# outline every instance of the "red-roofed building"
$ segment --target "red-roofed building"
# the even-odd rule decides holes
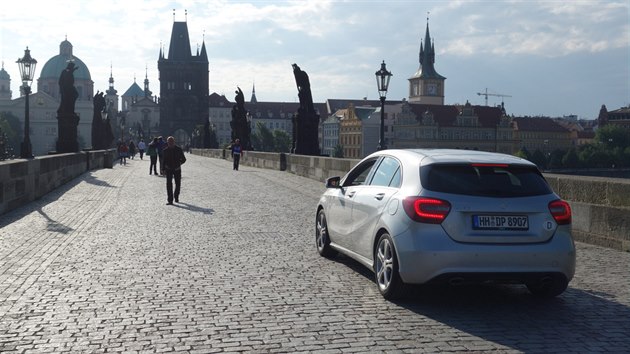
[[[539,150],[546,154],[556,150],[561,150],[566,151],[575,146],[571,131],[550,118],[542,117],[517,117],[512,119],[514,131],[514,138],[518,141],[517,150],[524,148],[531,152]]]
[[[499,152],[511,154],[515,151],[516,141],[513,137],[513,131],[510,118],[504,114],[504,110],[500,107],[474,106],[467,102],[465,105],[440,105],[410,104],[405,102],[400,105],[400,113],[397,114],[393,140],[389,146],[393,148],[445,148],[466,149]]]

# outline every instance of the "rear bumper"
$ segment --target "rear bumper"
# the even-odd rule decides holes
[[[454,279],[465,281],[506,281],[525,282],[529,279],[534,279],[548,276],[555,277],[560,276],[569,281],[573,278],[575,271],[575,247],[571,234],[558,229],[555,235],[548,242],[532,244],[516,244],[460,243],[454,241],[443,233],[417,235],[407,232],[394,237],[394,241],[398,256],[400,276],[404,282],[417,284]]]

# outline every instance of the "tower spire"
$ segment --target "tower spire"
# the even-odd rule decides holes
[[[257,100],[255,92],[255,81],[253,84],[252,91],[252,95],[250,101],[252,103],[257,103]]]
[[[145,97],[150,98],[152,95],[152,93],[149,88],[148,71],[148,67],[145,63],[145,74],[144,87],[144,91]]]

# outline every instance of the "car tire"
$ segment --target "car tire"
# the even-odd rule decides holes
[[[562,277],[552,277],[526,283],[528,290],[535,296],[541,298],[552,298],[557,296],[564,292],[568,286],[568,281]]]
[[[326,217],[323,208],[317,213],[316,226],[316,244],[318,252],[321,256],[329,258],[334,256],[338,253],[330,246],[330,240],[328,232]]]
[[[385,299],[392,300],[399,298],[403,291],[404,285],[399,274],[399,267],[395,247],[392,239],[387,233],[383,233],[379,239],[374,254],[374,269],[375,279],[380,293]]]

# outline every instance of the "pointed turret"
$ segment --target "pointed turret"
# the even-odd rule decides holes
[[[113,68],[111,64],[110,65],[110,76],[108,81],[109,83],[109,87],[107,91],[106,92],[107,95],[116,95],[117,93],[117,89],[116,91],[114,87]]]
[[[255,91],[255,84],[253,84],[252,91],[252,95],[250,101],[252,103],[257,103],[257,101]]]
[[[201,60],[206,61],[208,60],[207,52],[206,49],[205,42],[206,41],[202,42],[201,52],[199,56]]]
[[[427,22],[424,43],[421,40],[421,46],[420,50],[419,59],[420,67],[418,73],[420,78],[433,79],[445,79],[444,77],[437,73],[434,67],[435,59],[435,53],[434,44],[431,40],[429,27],[428,20]]]
[[[144,90],[144,96],[151,99],[152,93],[149,88],[148,71],[148,69],[145,65],[145,71]]]

